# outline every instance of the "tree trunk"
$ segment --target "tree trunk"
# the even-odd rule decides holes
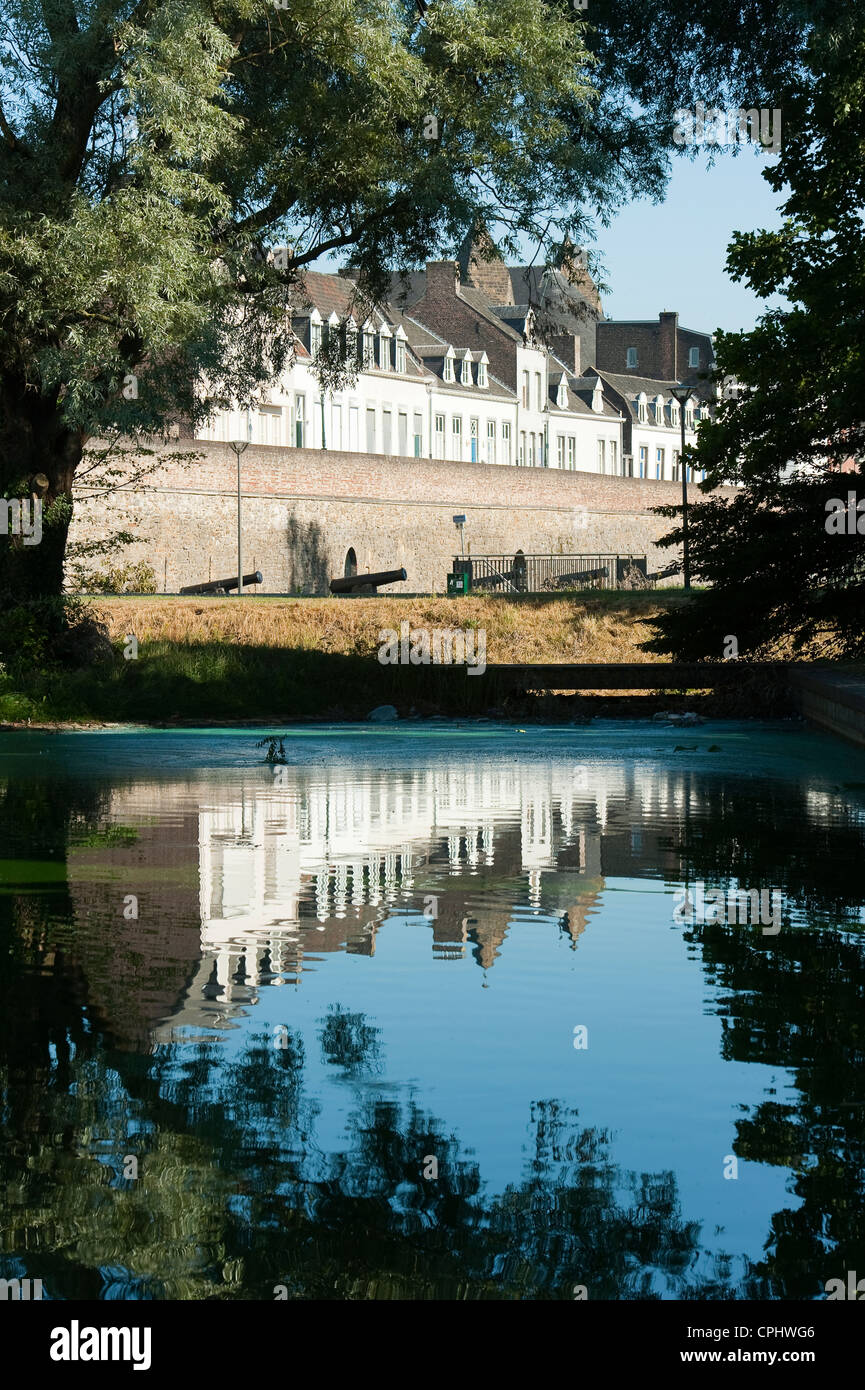
[[[3,535],[0,517],[0,592],[5,603],[60,595],[63,585],[66,544],[72,516],[72,485],[83,454],[83,435],[63,422],[57,404],[22,386],[6,382],[0,383],[0,496],[19,499],[28,517],[31,509],[41,508],[41,540],[37,523],[31,536],[12,534],[14,522],[10,516],[9,534]]]

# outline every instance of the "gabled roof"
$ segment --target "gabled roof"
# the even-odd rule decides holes
[[[340,320],[353,316],[359,325],[370,317],[378,327],[384,320],[385,315],[380,307],[374,305],[360,293],[355,282],[349,278],[322,272],[307,271],[304,275],[302,285],[297,289],[295,317],[303,317],[313,305],[326,321],[334,312]]]

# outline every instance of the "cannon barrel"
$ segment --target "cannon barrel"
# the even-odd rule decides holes
[[[235,575],[229,578],[206,582],[180,588],[179,593],[183,595],[198,594],[212,594],[238,588],[238,577]],[[263,577],[259,570],[243,576],[243,586],[263,583]]]
[[[369,587],[374,589],[381,585],[404,581],[407,577],[407,571],[403,568],[385,571],[363,574],[357,574],[330,580],[330,591],[334,594],[352,593],[356,590]]]

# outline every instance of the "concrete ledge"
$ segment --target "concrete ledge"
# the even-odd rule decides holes
[[[799,667],[790,668],[790,679],[797,708],[804,716],[820,727],[844,738],[860,747],[865,747],[865,670]]]

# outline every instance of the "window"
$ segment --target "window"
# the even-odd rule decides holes
[[[379,366],[381,370],[387,371],[391,371],[391,365],[390,332],[383,327],[379,335]]]
[[[519,454],[518,461],[519,465],[525,465],[526,459],[526,432],[521,430],[519,438]]]
[[[445,356],[443,370],[443,379],[447,382],[453,383],[455,380],[454,355],[452,347]]]
[[[370,370],[375,368],[375,343],[374,334],[370,331],[364,330],[362,337],[362,364],[364,369]]]
[[[464,357],[462,363],[460,381],[463,386],[472,386],[471,355],[468,351]]]
[[[636,347],[627,347],[626,354],[626,367],[629,369],[635,369],[638,365],[638,356]]]
[[[413,431],[414,457],[421,457],[423,442],[423,415],[419,412],[414,412],[413,417]]]
[[[528,435],[529,442],[527,462],[530,467],[535,467],[535,445],[536,441],[535,434],[532,430]]]
[[[339,450],[343,449],[342,417],[342,406],[338,403],[333,403],[332,408],[332,422],[331,439],[330,444],[333,449]]]
[[[665,451],[663,448],[656,448],[656,479],[663,479],[664,475]]]
[[[647,477],[648,471],[648,446],[640,446],[639,451],[639,476],[643,478]]]
[[[617,475],[618,464],[617,461],[617,440],[610,440],[609,443],[610,469],[611,474]]]
[[[278,407],[261,407],[259,429],[261,443],[274,446],[282,445],[282,410]]]
[[[680,452],[677,450],[673,450],[672,455],[672,481],[680,481],[680,475],[679,471],[680,465]]]
[[[388,455],[392,453],[392,410],[388,407],[384,407],[382,413],[382,452]]]
[[[522,384],[521,403],[524,408],[529,408],[529,374],[527,371],[523,371],[522,376]]]
[[[685,425],[687,430],[694,431],[694,401],[690,399],[686,404],[685,415]]]
[[[501,431],[502,439],[502,460],[503,464],[510,465],[512,461],[511,454],[511,427],[510,422],[503,422]]]
[[[689,350],[689,368],[698,368],[700,365],[700,352],[698,347],[692,346]]]
[[[567,385],[563,377],[558,386],[557,393],[557,404],[559,408],[566,409],[568,404],[568,394]]]
[[[658,425],[665,425],[665,411],[663,398],[660,395],[656,397],[654,405],[654,422]]]
[[[597,441],[598,449],[598,471],[603,475],[606,471],[606,453],[605,442],[602,438]]]
[[[648,408],[646,396],[643,394],[636,398],[635,404],[637,408],[639,422],[643,424],[648,423]]]
[[[434,432],[435,436],[434,449],[434,456],[437,458],[444,458],[445,454],[445,418],[444,414],[436,414],[434,418]]]
[[[497,451],[496,446],[496,422],[493,420],[488,420],[486,429],[487,437],[487,462],[494,465],[497,461],[496,456]]]
[[[462,418],[459,416],[454,416],[452,420],[452,456],[454,460],[462,460]]]
[[[535,373],[536,397],[536,409],[541,412],[544,408],[543,387],[543,377],[541,373]]]
[[[488,367],[485,353],[478,363],[477,374],[477,384],[479,388],[488,388]]]
[[[397,337],[395,341],[395,371],[398,373],[405,373],[406,369],[406,343],[403,338]]]
[[[323,327],[321,322],[310,320],[310,351],[313,358],[319,354],[322,344],[322,331]]]
[[[565,436],[559,435],[557,438],[557,462],[559,469],[564,469],[565,465]]]
[[[576,469],[576,436],[568,436],[568,469],[572,471]]]
[[[477,418],[470,419],[470,456],[472,462],[478,462],[479,438],[479,422]]]
[[[295,443],[296,447],[304,447],[305,439],[305,395],[301,394],[297,394],[295,398]]]
[[[675,427],[680,427],[680,408],[678,402],[671,398],[670,407],[671,425]]]
[[[366,407],[366,444],[367,452],[372,453],[376,453],[376,413],[374,407]]]

